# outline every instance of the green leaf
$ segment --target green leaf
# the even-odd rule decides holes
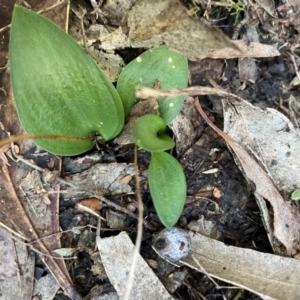
[[[152,114],[148,114],[139,118],[134,124],[132,130],[132,134],[134,142],[141,148],[150,152],[155,152],[167,150],[173,148],[175,145],[175,141],[165,134],[161,134],[166,128],[166,126],[163,119],[158,116]]]
[[[46,134],[88,138],[96,133],[101,135],[104,140],[109,140],[116,136],[122,129],[124,124],[124,112],[121,100],[115,88],[103,72],[88,54],[68,35],[47,19],[35,13],[20,6],[15,6],[10,34],[10,44],[9,55],[12,87],[16,106],[21,123],[26,132],[30,134]],[[52,153],[63,155],[74,155],[82,153],[92,148],[94,141],[72,141],[39,139],[35,141],[39,146]]]
[[[133,105],[135,105],[138,100],[134,94],[135,88],[138,86],[143,86],[153,88],[155,79],[159,81],[161,85],[161,89],[182,88],[186,87],[188,82],[188,66],[187,61],[184,57],[177,53],[168,49],[167,47],[162,46],[157,48],[146,51],[126,66],[120,74],[117,84],[117,89],[123,102],[125,112],[125,116],[128,116]],[[164,120],[167,125],[174,119],[179,112],[182,106],[184,100],[183,96],[163,100],[161,99],[158,100],[160,117],[161,116]]]
[[[171,155],[165,152],[159,152],[157,153],[153,153],[148,172],[148,176],[150,191],[156,211],[163,225],[169,228],[175,225],[181,215],[184,205],[186,197],[186,184],[184,172],[179,162]]]
[[[292,194],[291,199],[296,201],[299,200],[300,200],[300,189],[295,190]]]

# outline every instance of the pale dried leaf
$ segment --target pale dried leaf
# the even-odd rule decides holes
[[[1,251],[0,262],[1,269],[0,270],[0,281],[4,280],[8,278],[17,277],[18,272],[22,273],[24,268],[27,264],[27,257],[28,255],[26,247],[24,244],[17,240],[14,240],[8,232],[1,227],[0,228],[0,247]]]
[[[230,137],[246,146],[263,163],[278,189],[290,193],[300,186],[300,178],[299,174],[300,166],[299,154],[300,144],[300,130],[294,127],[292,123],[282,114],[276,110],[269,108],[265,111],[258,108],[245,101],[238,101],[234,99],[230,99],[229,101],[223,100],[224,116],[224,130]]]
[[[277,14],[274,2],[273,0],[256,0],[256,4],[257,3],[271,16],[275,18],[277,18]]]
[[[230,99],[230,103],[223,100],[224,110],[224,129],[227,134],[237,142],[243,144],[256,158],[259,163],[263,166],[265,170],[257,168],[257,179],[265,177],[271,182],[270,177],[278,190],[285,191],[288,195],[300,185],[300,179],[299,175],[300,165],[299,159],[300,133],[284,115],[273,109],[268,109],[265,111],[253,106],[247,102]],[[300,222],[299,211],[289,202],[284,200],[278,193],[269,193],[266,182],[255,180],[256,189],[256,193],[269,201],[273,207],[274,221],[273,228],[275,237],[277,237],[292,253],[299,251],[299,237]],[[255,175],[247,166],[247,177],[250,172],[253,179]],[[265,220],[265,224],[268,224],[269,220]],[[276,245],[272,247],[276,250]],[[259,201],[263,200],[259,197]]]
[[[220,31],[217,28],[209,26],[198,20],[189,16],[186,10],[178,0],[165,0],[161,1],[151,0],[145,1],[137,0],[128,15],[127,24],[129,31],[128,35],[130,39],[132,47],[136,48],[141,47],[151,48],[163,44],[167,45],[170,49],[177,51],[190,60],[200,60],[207,56],[208,52],[227,47],[234,47],[238,52],[238,48]]]
[[[41,299],[46,300],[53,300],[57,292],[60,287],[58,283],[56,281],[52,274],[47,274],[47,275],[40,278],[39,280],[35,281],[35,284],[34,288],[33,295],[38,295]]]
[[[273,209],[274,221],[274,234],[276,237],[285,247],[287,255],[292,255],[297,253],[300,249],[299,245],[300,235],[300,225],[299,214],[295,207],[292,206],[288,203],[286,203],[268,175],[264,170],[252,156],[248,154],[244,147],[215,126],[203,111],[198,101],[197,100],[196,105],[199,112],[209,125],[221,136],[222,136],[233,151],[240,164],[243,171],[248,181],[255,185],[255,193],[269,201]]]
[[[97,164],[93,166],[87,170],[77,174],[70,175],[70,183],[78,188],[75,190],[71,187],[67,187],[68,191],[72,197],[77,197],[85,193],[82,191],[87,191],[96,192],[103,196],[111,195],[116,195],[132,193],[132,189],[128,183],[122,180],[129,175],[134,176],[134,164],[110,163],[104,163],[102,164]]]
[[[194,99],[191,97],[186,97],[185,101],[182,108],[180,112],[176,117],[169,125],[173,132],[174,136],[176,140],[176,151],[179,158],[190,148],[197,138],[199,138],[202,132],[202,127],[200,123],[195,124],[197,116],[197,112],[194,106]]]
[[[239,78],[242,81],[248,81],[254,84],[259,77],[259,74],[257,66],[255,60],[250,58],[243,58],[238,60]]]
[[[31,300],[32,298],[32,293],[34,280],[35,258],[35,254],[32,252],[28,255],[27,251],[22,255],[19,258],[13,255],[14,250],[10,254],[15,257],[16,265],[20,263],[21,265],[18,271],[14,277],[5,279],[0,281],[1,300],[9,300],[14,299]],[[1,264],[1,273],[5,272],[9,272],[7,264]],[[1,246],[2,253],[6,251],[10,251],[9,246],[7,249],[5,244],[4,248]],[[24,262],[20,260],[25,255],[27,256]],[[13,269],[16,270],[17,266]],[[0,263],[3,263],[2,259]],[[22,295],[20,299],[20,294]]]
[[[128,47],[139,48],[153,48],[163,44],[168,46],[170,49],[178,52],[190,60],[194,61],[202,59],[206,57],[208,52],[227,47],[234,47],[238,52],[238,48],[231,42],[229,38],[218,29],[207,25],[200,20],[189,16],[183,5],[177,0],[165,0],[161,1],[151,0],[146,1],[136,0],[132,8],[128,13],[127,24],[117,30],[112,34],[103,38],[101,45],[102,49],[109,50]]]
[[[276,46],[271,45],[267,45],[255,42],[252,42],[248,45],[247,46],[243,40],[239,40],[237,41],[232,41],[240,50],[240,51],[233,48],[228,48],[220,49],[213,51],[209,52],[206,56],[210,58],[221,59],[244,58],[255,58],[270,57],[279,56],[280,54],[278,50],[277,51]]]
[[[190,254],[180,262],[203,273],[199,265],[208,273],[214,277],[248,290],[258,295],[264,299],[296,299],[300,298],[300,284],[298,278],[298,274],[300,274],[300,261],[296,259],[283,257],[251,250],[226,245],[220,242],[201,235],[189,232],[191,240],[191,247]]]
[[[117,292],[120,299],[123,299],[126,289],[128,279],[128,275],[131,267],[134,250],[134,246],[126,232],[121,232],[118,236],[102,239],[97,236],[97,244],[105,270],[110,280]],[[131,292],[130,299],[134,300],[138,300],[142,299],[147,300],[159,299],[164,300],[171,300],[173,299],[168,293],[162,284],[141,256],[139,256],[136,268],[132,291]]]

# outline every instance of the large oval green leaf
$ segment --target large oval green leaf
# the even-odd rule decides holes
[[[165,152],[159,152],[157,153],[153,153],[148,172],[148,176],[150,191],[156,211],[163,225],[169,228],[175,225],[179,218],[182,212],[186,197],[186,182],[183,170],[179,162],[171,155]]]
[[[155,152],[167,150],[173,148],[175,144],[174,140],[168,136],[162,133],[166,128],[166,126],[163,119],[158,116],[152,114],[148,114],[139,118],[134,124],[132,130],[132,134],[134,142],[141,148],[150,152]]]
[[[121,100],[116,90],[103,72],[88,54],[68,35],[47,19],[35,13],[20,6],[15,6],[10,34],[10,46],[9,53],[12,87],[16,106],[21,123],[26,132],[30,134],[45,134],[81,137],[88,137],[95,133],[101,135],[105,141],[111,139],[122,130],[124,123],[124,112]],[[82,153],[93,147],[94,141],[82,141],[78,142],[72,141],[39,139],[34,141],[40,146],[51,153],[63,155],[74,155]]]
[[[134,94],[135,88],[138,86],[143,86],[153,88],[155,80],[160,81],[161,89],[182,88],[187,87],[188,79],[188,66],[187,61],[184,57],[177,53],[168,49],[167,47],[163,46],[146,51],[126,66],[120,74],[117,84],[117,89],[124,105],[125,116],[128,116],[132,107],[138,100]],[[183,95],[169,99],[158,99],[160,118],[161,116],[164,120],[167,125],[174,119],[179,112],[182,106],[184,99]]]

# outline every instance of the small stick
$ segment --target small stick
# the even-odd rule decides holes
[[[134,278],[134,274],[136,267],[140,249],[142,239],[143,227],[143,210],[144,212],[140,188],[139,173],[138,166],[137,151],[137,147],[135,144],[134,153],[134,164],[135,170],[136,190],[136,194],[138,202],[138,208],[139,212],[138,217],[138,227],[136,241],[135,247],[132,260],[132,263],[127,283],[127,286],[125,294],[124,300],[129,300],[130,298],[130,294],[132,289]]]
[[[67,0],[66,16],[65,31],[67,34],[68,32],[69,23],[70,7],[70,0]]]
[[[140,98],[141,99],[146,99],[150,97],[163,98],[170,98],[180,96],[180,95],[185,96],[209,95],[217,95],[223,97],[229,97],[234,98],[240,101],[242,100],[241,98],[233,94],[227,92],[223,90],[210,87],[196,86],[187,88],[180,89],[160,90],[150,89],[152,88],[142,87],[136,88],[135,93],[136,97]]]

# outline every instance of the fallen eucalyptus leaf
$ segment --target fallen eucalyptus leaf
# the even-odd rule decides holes
[[[158,152],[156,153],[152,153],[152,158],[149,167],[148,174],[149,186],[152,199],[157,213],[164,226],[168,228],[172,227],[178,220],[182,212],[186,197],[186,182],[184,173],[181,164],[172,156],[165,152]]]
[[[255,185],[255,190],[254,194],[267,200],[271,204],[273,211],[273,219],[274,235],[285,247],[286,251],[286,255],[293,255],[300,251],[300,247],[299,243],[300,237],[300,223],[299,212],[296,207],[293,206],[284,200],[272,181],[269,175],[260,165],[246,150],[242,145],[224,133],[224,132],[217,128],[205,114],[202,109],[198,100],[196,106],[199,112],[205,120],[228,144],[236,156],[247,179]]]
[[[300,271],[300,261],[296,259],[283,257],[271,254],[263,253],[249,249],[245,249],[226,245],[223,243],[196,233],[189,232],[189,236],[191,241],[190,252],[188,256],[179,261],[185,265],[216,278],[255,293],[264,299],[300,299],[300,286],[298,278]],[[157,238],[166,238],[163,232],[158,234]],[[155,249],[155,242],[153,246]],[[160,250],[154,249],[158,252]]]
[[[192,61],[199,60],[205,58],[209,52],[227,47],[231,47],[238,50],[237,46],[222,32],[216,28],[205,24],[201,20],[191,17],[181,3],[177,0],[160,0],[162,1],[150,0],[146,1],[140,0],[134,0],[132,8],[127,15],[127,23],[120,27],[110,35],[101,38],[101,48],[105,50],[111,50],[128,47],[139,48],[153,48],[161,45],[165,45]]]
[[[299,246],[291,240],[295,236],[299,236],[298,232],[300,225],[299,211],[290,202],[289,196],[300,184],[299,171],[300,167],[298,150],[300,146],[299,138],[300,132],[286,117],[276,110],[268,108],[264,111],[242,100],[230,99],[230,103],[223,99],[224,117],[224,131],[237,142],[246,144],[247,147],[255,157],[258,162],[264,167],[264,171],[274,184],[279,191],[284,191],[287,195],[286,199],[279,199],[264,196],[260,197],[255,193],[260,209],[261,209],[264,222],[270,241],[275,253],[280,253],[282,247],[278,246],[278,241],[274,239],[273,234],[277,237],[282,234],[288,224],[289,237],[285,234],[285,245],[289,239],[288,245],[294,248],[292,252],[298,251]],[[266,207],[264,198],[270,202],[274,210],[271,214]],[[262,188],[265,184],[261,182]]]
[[[216,28],[206,25],[201,21],[188,15],[187,11],[181,3],[177,0],[165,0],[161,1],[151,0],[146,1],[140,0],[136,0],[128,15],[127,24],[129,31],[128,35],[133,48],[142,47],[149,48],[156,47],[163,44],[167,45],[169,48],[178,52],[190,60],[199,60],[204,58],[210,51],[226,47],[237,48],[223,33]]]
[[[9,55],[12,85],[15,102],[21,123],[26,132],[30,134],[46,134],[88,138],[92,135],[99,134],[106,140],[112,139],[122,130],[124,123],[124,113],[120,97],[111,83],[95,63],[74,40],[54,24],[42,16],[24,8],[16,5],[14,10],[10,35],[10,46]],[[93,147],[94,141],[90,140],[82,141],[73,141],[37,139],[36,143],[49,152],[62,155],[74,155],[85,152]]]
[[[122,232],[118,235],[113,237],[102,239],[98,236],[96,240],[101,257],[101,260],[104,266],[110,281],[118,293],[119,299],[123,299],[126,289],[128,281],[128,275],[130,271],[134,249],[134,245],[128,236],[126,232]],[[165,288],[142,257],[139,254],[133,283],[133,287],[129,299],[136,300],[142,299],[147,300],[159,299],[164,300],[171,300],[173,299],[168,293]]]
[[[280,54],[275,45],[266,45],[261,43],[255,42],[251,42],[247,45],[244,40],[231,41],[237,47],[227,47],[223,49],[217,49],[212,51],[207,54],[207,57],[217,59],[222,59],[243,58],[255,58],[270,57],[279,56]]]

